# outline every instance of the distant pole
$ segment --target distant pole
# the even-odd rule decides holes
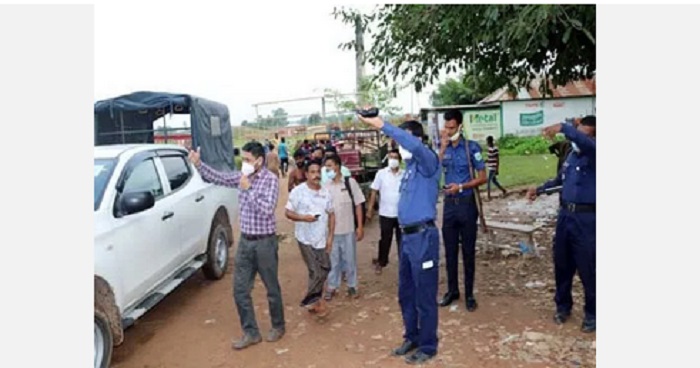
[[[361,107],[365,102],[365,96],[362,95],[362,82],[364,78],[364,37],[363,39],[364,28],[362,22],[362,15],[358,13],[355,17],[355,21],[356,63],[356,93],[358,97],[357,102]]]
[[[356,56],[356,90],[355,92],[357,97],[356,101],[358,106],[363,106],[367,103],[365,97],[362,93],[362,84],[364,77],[364,40],[363,35],[364,29],[362,22],[362,15],[358,12],[355,16]],[[357,119],[353,119],[353,127],[355,127],[357,123]]]

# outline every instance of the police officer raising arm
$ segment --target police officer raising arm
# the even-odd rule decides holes
[[[406,161],[406,169],[400,187],[400,197],[398,207],[398,220],[402,233],[401,255],[399,259],[399,300],[404,323],[404,343],[393,351],[394,356],[406,356],[406,362],[410,364],[420,364],[434,357],[437,353],[437,329],[438,315],[437,300],[439,248],[439,234],[435,223],[440,171],[438,158],[435,152],[422,143],[423,126],[418,121],[407,121],[396,127],[383,121],[378,117],[367,118],[360,116],[361,121],[381,131],[398,143],[401,156]],[[413,354],[407,355],[415,350]]]
[[[574,276],[577,270],[584,288],[585,300],[584,310],[585,314],[582,326],[583,332],[594,332],[596,328],[596,206],[596,116],[587,116],[572,124],[561,123],[545,128],[543,134],[551,138],[561,131],[572,144],[572,150],[555,178],[536,188],[529,188],[528,197],[533,200],[547,189],[562,186],[560,200],[561,204],[558,216],[553,248],[556,290],[555,294],[556,312],[554,316],[555,323],[562,325],[570,316],[573,303],[572,294],[572,285]]]

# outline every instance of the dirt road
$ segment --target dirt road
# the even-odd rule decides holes
[[[126,332],[125,343],[115,350],[112,368],[132,368],[283,367],[407,367],[401,358],[390,357],[390,350],[402,342],[402,320],[397,298],[397,280],[396,245],[392,246],[390,264],[381,275],[375,275],[371,263],[376,254],[379,231],[376,219],[367,227],[365,238],[358,246],[359,299],[350,300],[342,296],[331,301],[332,312],[326,321],[318,322],[297,306],[306,288],[306,270],[293,237],[293,224],[284,218],[283,210],[287,197],[286,189],[282,187],[278,207],[278,232],[284,236],[280,244],[280,280],[285,306],[287,333],[283,339],[275,343],[262,343],[242,351],[231,350],[231,340],[242,335],[233,299],[231,267],[226,278],[216,282],[207,281],[198,273],[167,297]],[[523,255],[513,251],[483,248],[478,251],[475,289],[480,308],[474,313],[467,313],[463,300],[439,311],[439,355],[426,366],[445,367],[595,367],[595,335],[580,333],[582,290],[578,278],[575,282],[573,319],[563,326],[556,326],[551,321],[553,306],[553,279],[551,256],[552,219],[556,211],[556,196],[542,198],[529,206],[521,196],[514,194],[507,198],[485,203],[487,219],[506,220],[531,224],[535,218],[546,218],[544,230],[536,234],[536,240],[542,247],[540,257]],[[258,277],[252,294],[261,331],[265,334],[270,326],[264,287]],[[517,238],[496,232],[490,244],[505,244],[517,246]],[[440,296],[446,291],[444,268],[441,264]],[[480,232],[480,245],[487,245],[487,237]]]

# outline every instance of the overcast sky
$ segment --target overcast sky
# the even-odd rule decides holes
[[[244,8],[239,5],[212,5],[197,3],[171,5],[142,2],[137,5],[100,4],[95,6],[95,100],[143,90],[193,94],[227,104],[230,111],[232,124],[237,125],[243,120],[255,119],[254,103],[321,95],[323,88],[331,88],[350,93],[354,91],[355,83],[354,52],[338,50],[337,44],[354,39],[354,30],[331,16],[333,5],[307,4],[297,2],[273,4],[247,1]],[[321,110],[320,100],[260,107],[260,115],[268,115],[273,108],[282,107],[290,114],[309,114]],[[411,91],[403,90],[394,102],[406,113],[411,111]],[[413,96],[413,113],[429,105],[428,92]],[[372,5],[358,5],[361,10],[372,10]]]

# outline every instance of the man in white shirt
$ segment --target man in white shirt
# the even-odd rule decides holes
[[[286,217],[295,222],[295,237],[298,242],[302,257],[308,268],[309,277],[307,294],[301,302],[301,306],[308,308],[310,313],[315,313],[320,316],[325,316],[328,312],[325,302],[322,297],[324,285],[331,268],[330,254],[332,249],[335,226],[335,217],[331,193],[321,186],[321,170],[322,164],[320,160],[312,160],[307,167],[307,181],[295,187],[291,192],[286,207]]]
[[[381,274],[382,270],[388,263],[388,256],[390,251],[392,240],[392,231],[396,235],[398,255],[400,254],[401,232],[398,221],[398,207],[400,187],[404,172],[400,167],[401,159],[398,149],[391,149],[388,154],[388,159],[389,163],[388,167],[378,171],[372,184],[369,205],[367,213],[368,220],[372,218],[376,201],[377,192],[380,197],[379,208],[379,212],[381,235],[379,243],[378,258],[373,260],[376,274]]]

